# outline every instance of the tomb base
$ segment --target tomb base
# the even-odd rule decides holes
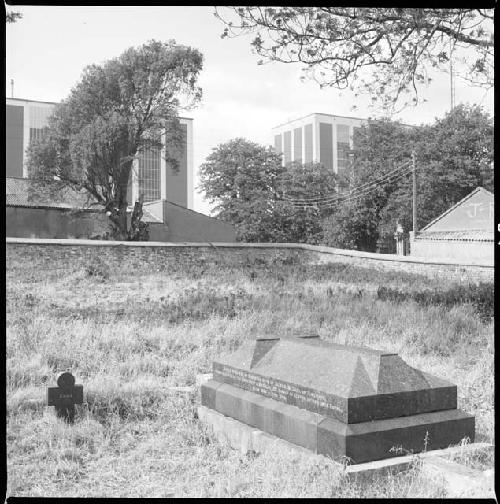
[[[357,464],[431,450],[441,449],[459,443],[466,437],[470,442],[474,442],[475,422],[474,417],[458,409],[452,409],[381,420],[376,420],[350,424],[265,397],[255,393],[209,379],[201,388],[201,404],[207,408],[254,428],[316,453],[340,461],[347,459],[351,464]]]
[[[494,451],[494,446],[487,443],[468,443],[443,449],[427,451],[418,455],[405,455],[353,465],[343,464],[338,464],[339,468],[347,477],[354,478],[379,475],[393,474],[410,469],[418,462],[421,466],[423,473],[430,478],[441,480],[448,492],[448,497],[464,497],[468,496],[494,498],[494,473],[493,469],[481,471],[450,461],[453,457],[467,454],[488,453]],[[204,406],[198,406],[198,419],[212,430],[217,439],[230,445],[234,449],[238,450],[245,454],[249,452],[262,453],[272,450],[298,452],[312,456],[319,456],[311,451],[228,417]]]

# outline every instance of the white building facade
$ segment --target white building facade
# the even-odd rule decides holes
[[[145,202],[163,199],[190,209],[193,207],[193,120],[189,118],[179,118],[185,141],[184,148],[177,153],[179,167],[176,171],[165,161],[165,149],[151,149],[139,155],[135,161],[129,183],[128,199],[132,205],[142,193]],[[31,141],[41,137],[56,103],[12,98],[6,98],[6,177],[23,178],[28,178],[26,152]]]
[[[338,173],[348,168],[350,161],[350,154],[354,148],[353,138],[356,128],[360,128],[366,121],[360,118],[348,117],[319,113],[313,113],[306,116],[284,123],[273,128],[274,146],[276,152],[283,153],[283,164],[295,161],[303,163],[318,162],[322,163],[326,168]]]
[[[47,124],[48,118],[51,114],[55,104],[51,102],[45,102],[7,98],[6,103],[6,177],[28,178],[25,153],[30,141],[41,137],[43,129]]]

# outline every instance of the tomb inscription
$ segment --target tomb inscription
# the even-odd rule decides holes
[[[317,390],[281,380],[270,376],[266,376],[240,369],[218,362],[214,362],[214,379],[220,382],[229,384],[257,394],[311,411],[317,413],[335,418],[345,422],[347,421],[347,401],[334,395]]]

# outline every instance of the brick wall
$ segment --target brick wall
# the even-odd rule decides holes
[[[445,278],[458,281],[493,281],[495,269],[491,265],[456,263],[442,261],[418,260],[409,256],[384,255],[301,244],[255,244],[231,243],[214,245],[209,243],[161,243],[145,242],[141,243],[81,240],[54,240],[11,238],[6,238],[6,261],[22,259],[34,265],[45,265],[50,263],[51,268],[64,268],[68,265],[74,266],[79,263],[84,265],[97,256],[103,260],[113,269],[126,267],[148,271],[159,271],[180,260],[185,264],[197,264],[202,261],[225,265],[240,265],[260,257],[265,259],[298,257],[305,263],[320,263],[337,262],[354,264],[361,267],[414,273],[436,278]]]

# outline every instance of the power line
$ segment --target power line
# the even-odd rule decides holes
[[[322,206],[327,208],[330,207],[337,203],[343,203],[357,201],[361,199],[370,193],[376,188],[381,186],[381,184],[374,184],[372,188],[366,188],[361,192],[357,194],[353,195],[348,194],[343,196],[344,195],[339,195],[338,199],[333,199],[327,202],[312,202],[296,200],[288,200],[292,205],[302,207],[315,207]],[[394,181],[412,172],[411,169],[391,177]]]
[[[368,182],[356,187],[350,191],[350,195],[380,182],[383,182],[391,178],[395,174],[399,172],[409,164],[411,163],[411,160],[396,168],[390,171],[383,175],[383,176]],[[328,195],[314,197],[294,198],[288,198],[293,199],[312,202],[327,201],[331,199],[337,199],[340,195],[337,193],[333,193]]]
[[[382,182],[386,182],[392,179],[396,179],[399,175],[403,175],[407,173],[407,170],[403,170],[411,161],[408,162],[376,179],[356,187],[350,191],[348,195],[344,195],[336,193],[330,195],[314,197],[295,198],[285,195],[284,198],[289,201],[304,203],[329,203],[340,199],[344,199],[353,196],[360,195],[366,193],[366,189],[371,190],[370,188],[380,186]]]

